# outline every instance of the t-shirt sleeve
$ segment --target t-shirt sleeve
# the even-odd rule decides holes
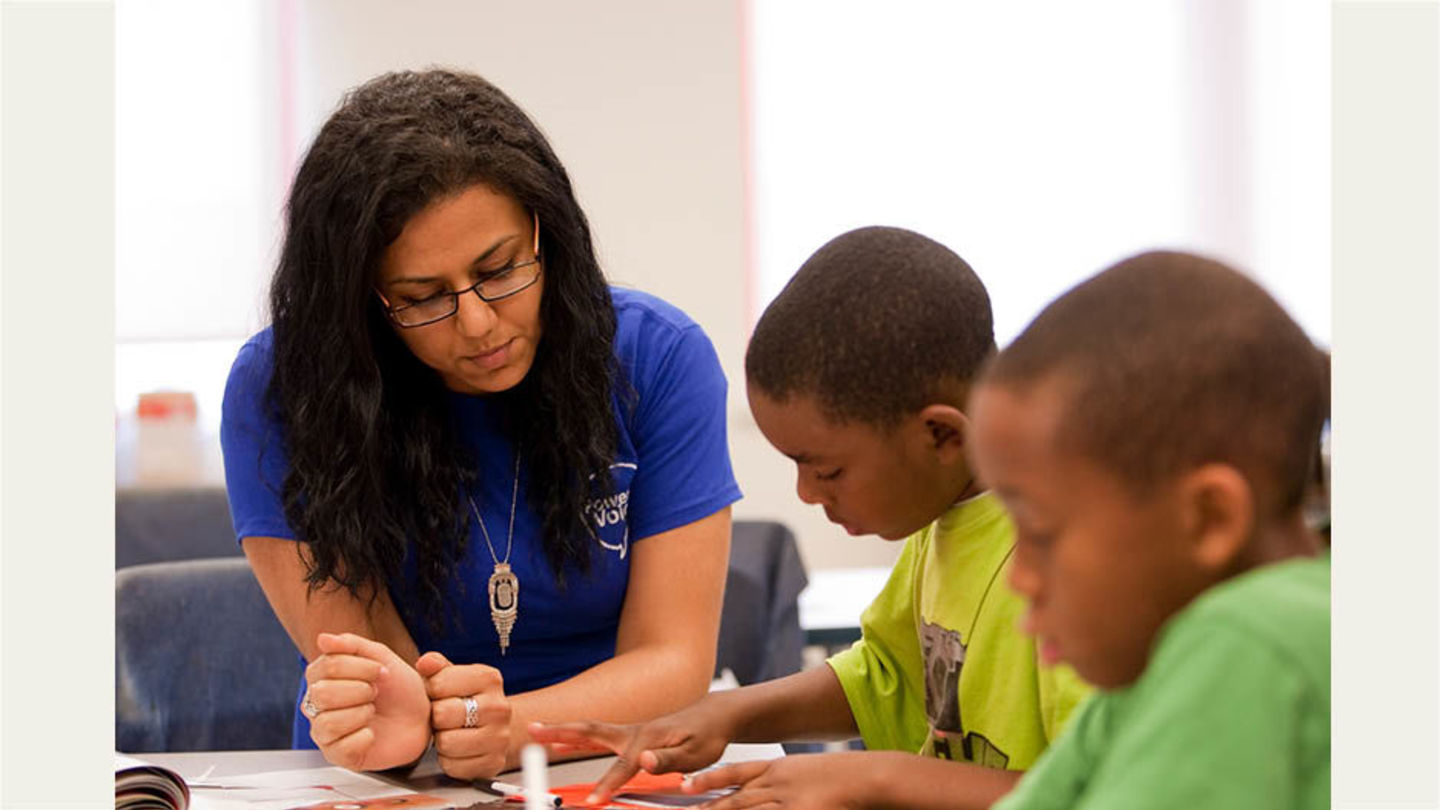
[[[631,489],[628,517],[631,537],[638,540],[677,528],[717,512],[742,497],[733,474],[728,448],[726,418],[727,383],[711,341],[696,324],[682,329],[647,379],[634,381],[639,395],[634,418],[634,438],[638,462]]]
[[[839,680],[863,740],[868,749],[918,752],[925,742],[929,726],[925,712],[922,661],[914,611],[914,589],[915,567],[920,556],[918,536],[908,539],[883,589],[861,615],[862,638],[849,648],[829,658],[827,662]]]
[[[280,494],[288,463],[278,421],[271,417],[265,403],[271,368],[268,350],[253,341],[242,348],[230,371],[223,400],[220,434],[228,499],[238,542],[246,537],[276,537],[293,539],[294,534],[285,518]]]

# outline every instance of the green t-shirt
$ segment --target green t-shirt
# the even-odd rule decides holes
[[[882,592],[861,615],[862,640],[828,660],[841,683],[867,748],[899,750],[1016,771],[1031,767],[1090,688],[1067,667],[1041,667],[1035,642],[1017,629],[1026,606],[1006,582],[1006,566],[1014,548],[1014,527],[996,498],[988,492],[959,504],[909,538]]]
[[[1330,807],[1330,562],[1326,556],[1264,566],[1209,589],[1165,626],[1143,675],[1126,689],[1098,693],[1075,717],[1067,732],[995,810],[1211,808],[1230,810]]]

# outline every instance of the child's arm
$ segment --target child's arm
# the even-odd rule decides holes
[[[715,693],[706,698],[723,706],[732,719],[732,742],[750,743],[807,740],[851,739],[859,732],[840,682],[829,666],[820,667],[744,688]]]
[[[805,810],[811,808],[903,808],[907,810],[985,810],[1018,783],[1022,773],[948,761],[901,752],[883,751],[790,756],[775,760],[739,763],[699,773],[684,787],[689,792],[700,792],[737,784],[739,791],[706,807],[723,810],[762,804]]]
[[[716,762],[729,742],[773,742],[797,739],[851,738],[858,732],[840,683],[829,667],[820,667],[776,680],[734,690],[713,693],[684,709],[642,725],[623,726],[589,722],[530,726],[531,737],[538,742],[585,746],[600,745],[620,755],[617,761],[596,784],[596,801],[607,801],[613,791],[642,769],[652,773],[695,770]]]

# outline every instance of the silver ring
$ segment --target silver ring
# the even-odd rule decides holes
[[[309,695],[307,694],[302,703],[302,711],[308,718],[312,719],[316,717],[320,711]]]
[[[473,695],[462,699],[465,710],[465,716],[462,728],[474,728],[478,726],[478,704]]]

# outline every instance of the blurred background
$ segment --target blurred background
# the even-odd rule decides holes
[[[121,0],[116,5],[116,475],[119,488],[222,485],[217,434],[223,383],[239,345],[267,322],[265,295],[280,238],[284,193],[306,146],[345,90],[386,70],[447,64],[479,72],[504,89],[537,121],[566,165],[593,227],[603,266],[613,282],[658,294],[694,316],[714,341],[731,384],[729,439],[744,498],[735,517],[782,521],[795,532],[810,570],[887,566],[901,545],[851,539],[794,496],[794,466],[766,444],[744,406],[743,353],[753,320],[810,252],[844,230],[873,223],[909,227],[942,241],[970,262],[990,289],[1002,346],[1045,304],[1077,281],[1132,252],[1162,246],[1199,250],[1246,269],[1277,296],[1321,347],[1331,342],[1330,6],[1304,0],[1096,0],[1090,3],[767,0],[613,0],[609,3],[337,0],[253,0],[235,3]]]

